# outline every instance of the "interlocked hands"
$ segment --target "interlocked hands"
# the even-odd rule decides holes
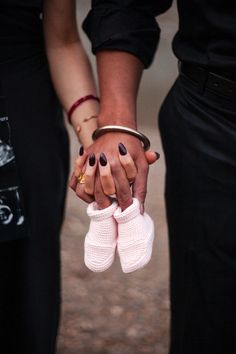
[[[144,152],[141,142],[136,138],[124,133],[111,132],[107,133],[96,140],[86,151],[81,146],[79,156],[76,161],[74,172],[70,181],[70,186],[82,200],[88,203],[96,200],[99,208],[102,209],[108,207],[111,203],[110,196],[115,194],[120,207],[123,211],[132,204],[132,198],[135,197],[140,201],[141,207],[141,212],[143,212],[146,194],[148,173],[149,168],[148,165],[154,162],[159,158],[159,154],[151,151]],[[84,176],[84,183],[79,183],[78,178],[82,173]]]

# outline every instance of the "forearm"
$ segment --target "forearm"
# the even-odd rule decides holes
[[[88,59],[80,40],[79,34],[77,28],[75,13],[76,13],[75,4],[75,0],[44,0],[44,28],[46,48],[52,79],[59,98],[66,112],[67,112],[74,102],[86,95],[91,94],[96,95],[96,89],[91,67]],[[71,121],[75,131],[78,126],[82,127],[78,135],[80,142],[86,147],[92,143],[91,135],[97,126],[95,118],[84,123],[84,119],[90,116],[98,114],[99,108],[98,102],[93,100],[89,100],[80,105],[73,113],[71,117]]]
[[[139,59],[128,53],[124,52],[103,50],[97,53],[97,62],[101,100],[101,109],[98,124],[99,126],[103,126],[109,124],[122,125],[136,129],[136,101],[138,89],[143,69],[143,65]]]
[[[59,47],[51,48],[47,48],[48,57],[50,65],[50,69],[53,82],[59,98],[66,112],[67,112],[73,103],[79,98],[89,94],[97,95],[90,64],[82,46],[79,41],[76,41],[67,45],[63,45]],[[85,123],[83,122],[85,118],[98,114],[99,108],[98,102],[94,100],[90,100],[83,103],[79,108],[74,111],[71,118],[71,122],[75,130],[80,126],[79,139],[82,144],[86,147],[92,143],[91,134],[97,128],[97,122],[95,118]]]

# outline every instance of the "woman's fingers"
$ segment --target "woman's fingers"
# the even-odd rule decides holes
[[[86,167],[84,176],[85,180],[84,189],[85,192],[90,195],[94,195],[94,192],[95,176],[97,166],[95,154],[93,152],[89,157]]]
[[[76,189],[76,188],[78,181],[77,176],[76,178],[74,173],[73,173],[70,179],[69,183],[69,187],[75,191]]]
[[[125,209],[132,204],[132,195],[126,173],[120,166],[111,166],[105,154],[101,153],[99,160],[99,165],[98,163],[99,169],[100,181],[104,194],[108,196],[116,194],[118,201],[119,205],[123,211]],[[100,199],[100,205],[107,207],[107,200],[104,200],[104,198],[101,194],[98,196],[95,195],[95,200]],[[129,159],[133,161],[132,158]],[[131,175],[134,176],[134,173]]]
[[[85,168],[85,163],[87,158],[87,154],[84,150],[83,146],[81,146],[79,151],[79,155],[76,161],[75,165],[75,169],[70,180],[69,185],[75,192],[78,197],[84,201],[88,203],[90,203],[95,200],[93,196],[92,196],[94,189],[94,179],[93,174],[94,176],[95,172],[91,171],[93,168],[92,163],[93,165],[93,157],[89,159],[88,160],[87,166]],[[85,188],[90,192],[90,193],[85,192]],[[86,179],[86,172],[87,174],[87,182]],[[95,171],[97,169],[95,168],[94,168]]]
[[[131,156],[124,145],[125,144],[119,143],[118,147],[119,151],[119,156],[120,162],[126,173],[127,179],[131,182],[133,182],[135,179],[137,174],[137,170],[133,160]]]
[[[89,189],[90,185],[91,183],[92,185],[90,178],[93,179],[94,179],[93,174],[93,173],[94,172],[90,171],[90,166],[91,168],[92,171],[93,168],[94,167],[89,165],[91,164],[93,165],[94,158],[90,155],[86,166],[81,167],[81,171],[78,177],[77,178],[77,184],[75,192],[78,197],[87,203],[90,203],[94,201],[94,196],[89,194],[85,191],[86,185],[87,184]],[[86,175],[86,170],[87,172],[87,176]],[[94,170],[96,171],[96,167]],[[86,182],[86,177],[87,179],[87,181]],[[94,185],[94,180],[93,182]]]
[[[90,203],[94,201],[94,197],[90,195],[87,194],[84,189],[84,184],[78,183],[77,184],[76,189],[75,191],[77,196],[85,202],[88,203]]]
[[[129,181],[134,181],[137,175],[137,169],[131,156],[124,145],[125,144],[119,143],[118,147],[119,151],[119,156],[120,162],[126,173],[127,177]],[[160,154],[156,152],[152,151],[146,151],[145,154],[146,159],[149,165],[150,165],[154,163],[160,158]]]
[[[115,185],[111,171],[110,165],[104,153],[102,153],[100,154],[99,163],[99,171],[101,184],[104,194],[108,196],[112,195],[116,193],[115,186]]]
[[[147,168],[142,168],[137,170],[136,165],[128,150],[123,143],[118,144],[120,166],[124,168],[118,168],[116,164],[110,164],[105,154],[101,153],[98,164],[94,152],[89,156],[84,150],[82,146],[79,151],[79,155],[76,161],[75,170],[70,180],[70,186],[76,193],[78,197],[88,203],[96,200],[99,208],[104,208],[110,205],[110,199],[108,196],[116,194],[118,200],[122,210],[128,207],[132,202],[132,197],[129,182],[135,182],[133,188],[135,196],[143,203],[145,198],[146,188],[144,181],[147,177]],[[160,155],[153,151],[148,151],[144,153],[148,164],[152,164],[159,159]],[[84,175],[84,182],[79,178],[82,172]],[[87,157],[87,164],[85,165]]]
[[[79,151],[79,155],[77,159],[76,160],[74,173],[75,177],[79,178],[78,177],[82,171],[84,165],[87,157],[86,151],[84,150],[83,146],[81,146]]]

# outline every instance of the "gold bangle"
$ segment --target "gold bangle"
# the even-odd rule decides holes
[[[82,123],[85,122],[87,122],[92,119],[97,119],[98,117],[98,115],[94,115],[87,117],[83,119]]]
[[[93,133],[92,135],[92,139],[95,140],[106,133],[111,132],[119,132],[128,134],[133,136],[137,138],[143,143],[143,147],[146,152],[150,147],[150,140],[143,134],[133,129],[127,127],[116,125],[108,125],[96,129]]]
[[[76,127],[76,131],[78,134],[81,130],[81,126],[80,124],[87,122],[91,120],[92,119],[97,119],[98,117],[98,115],[91,115],[93,116],[89,116],[83,119],[81,123],[78,125]]]

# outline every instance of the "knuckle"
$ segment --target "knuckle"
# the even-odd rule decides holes
[[[111,174],[110,170],[105,169],[100,172],[100,176],[103,181],[108,179],[110,177],[111,179]]]
[[[135,180],[135,179],[137,175],[137,173],[135,172],[131,172],[133,173],[129,173],[128,178],[128,179],[132,181]]]
[[[93,188],[90,186],[85,186],[84,190],[85,192],[86,193],[90,195],[94,194],[93,193]]]
[[[138,171],[139,173],[143,175],[147,175],[149,170],[149,166],[145,164],[146,165],[141,165]]]
[[[85,179],[89,179],[94,176],[94,171],[89,169],[90,170],[87,169],[84,175],[85,177]]]
[[[108,196],[115,194],[115,189],[110,187],[111,188],[108,188],[104,189],[104,193],[107,197]]]
[[[69,187],[74,191],[76,191],[76,187],[75,186],[70,184]]]
[[[76,185],[75,180],[75,178],[71,178],[69,182],[69,187],[74,190],[75,190]]]
[[[101,181],[102,185],[106,185],[104,186],[111,184],[111,175],[102,175],[101,177]]]
[[[145,200],[147,192],[146,189],[144,190],[142,190],[138,192],[137,190],[137,193],[139,196],[141,200]]]
[[[123,210],[130,206],[132,203],[132,198],[126,201],[127,202],[119,201],[119,205]]]
[[[84,199],[84,191],[80,188],[77,187],[76,190],[76,194],[79,198]]]
[[[96,200],[96,202],[99,208],[104,209],[108,207],[110,205],[109,200],[105,199],[107,200],[102,200],[104,201],[100,202]]]
[[[81,169],[77,169],[79,168],[75,169],[74,174],[74,175],[77,179],[81,171]]]
[[[97,198],[95,195],[95,199],[99,207],[104,208],[106,203],[104,199],[102,198]]]
[[[132,166],[132,162],[129,160],[122,160],[122,164],[124,168],[128,168],[128,167]]]
[[[120,164],[115,161],[112,161],[110,164],[111,170],[113,174],[118,174],[120,172],[120,168],[121,168]]]
[[[130,200],[132,199],[130,191],[128,192],[129,191],[125,192],[127,191],[120,193],[118,197],[119,201],[119,203],[123,203],[121,204],[125,205],[129,204]]]
[[[104,201],[104,193],[99,189],[98,188],[95,192],[95,198],[98,204],[102,204]]]

